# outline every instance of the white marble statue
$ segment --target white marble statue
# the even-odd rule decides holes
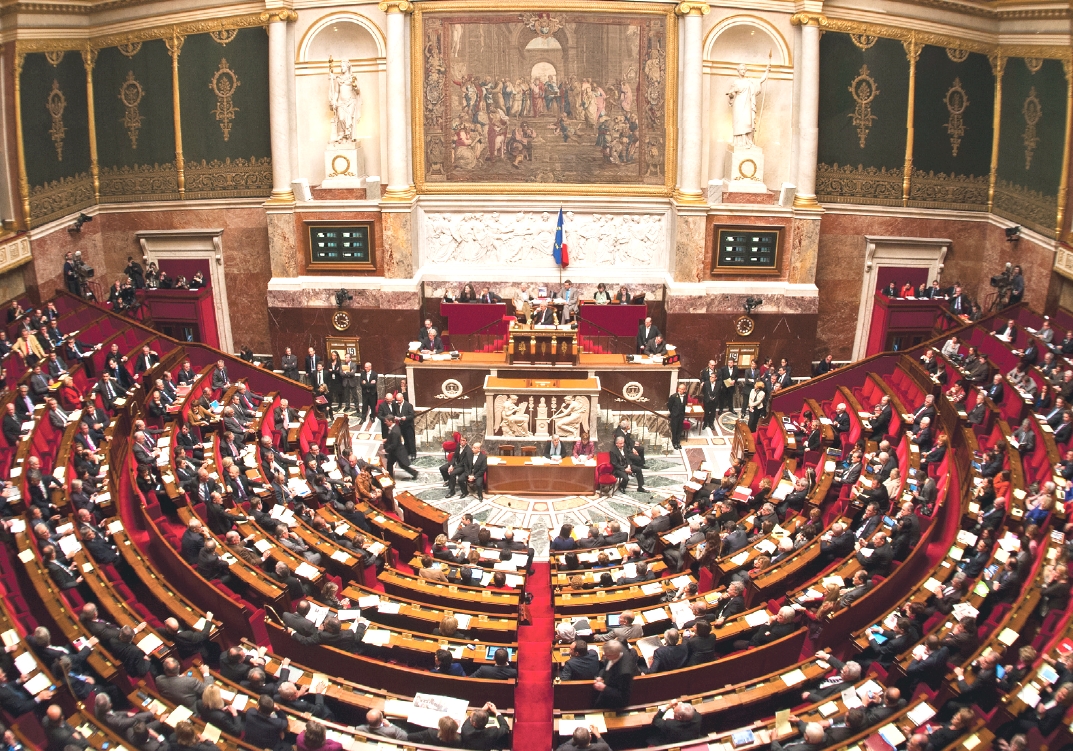
[[[767,79],[770,71],[770,62],[759,79],[746,78],[746,65],[740,64],[737,69],[738,77],[731,82],[727,94],[732,114],[733,140],[731,144],[735,147],[754,147],[754,135],[758,124],[757,99],[763,84]]]
[[[584,426],[587,430],[588,400],[580,396],[573,397],[564,395],[562,405],[553,418],[555,422],[555,432],[562,438],[578,438],[580,431]]]
[[[531,435],[529,428],[530,417],[527,411],[528,404],[524,401],[520,403],[518,396],[512,395],[508,397],[500,397],[496,399],[496,427],[501,429],[501,434],[505,436],[527,436]]]
[[[330,140],[331,145],[354,143],[356,130],[362,116],[362,99],[356,76],[352,71],[350,62],[346,60],[341,61],[339,74],[335,73],[333,61],[330,57],[328,66],[329,88],[329,106],[332,113],[332,126]]]

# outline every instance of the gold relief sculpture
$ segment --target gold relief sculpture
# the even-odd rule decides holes
[[[237,76],[229,67],[226,59],[222,58],[220,65],[209,86],[216,96],[217,100],[217,105],[213,112],[220,125],[224,141],[228,141],[232,123],[239,109],[233,106],[232,96],[240,83]]]
[[[39,186],[35,186],[29,189],[29,212],[32,217],[31,225],[35,227],[69,214],[73,211],[94,204],[94,193],[92,179],[88,171]]]
[[[138,106],[143,97],[144,92],[139,82],[135,79],[133,71],[129,71],[125,81],[120,87],[119,96],[125,108],[125,114],[122,120],[130,138],[132,149],[136,149],[138,134],[142,124],[142,118],[139,112]]]
[[[188,160],[185,164],[185,197],[192,199],[216,197],[225,192],[230,197],[246,197],[259,198],[268,196],[272,189],[272,173],[271,158],[263,158],[213,160],[209,162],[205,160]]]
[[[133,58],[138,53],[142,47],[142,41],[135,41],[133,42],[129,42],[118,44],[117,47],[121,54],[122,54],[129,58]]]
[[[860,148],[865,148],[867,138],[870,128],[878,117],[871,113],[871,104],[879,92],[874,80],[870,75],[868,65],[862,65],[858,75],[848,87],[856,103],[855,112],[849,116],[857,130]]]
[[[141,165],[102,168],[100,175],[100,193],[113,201],[165,200],[178,198],[176,165],[172,161],[163,164]]]
[[[1036,126],[1042,116],[1042,107],[1037,95],[1035,87],[1032,87],[1024,103],[1022,110],[1026,124],[1026,128],[1022,135],[1025,148],[1025,170],[1029,171],[1035,150],[1038,145],[1039,139],[1036,133]]]
[[[238,28],[224,28],[210,32],[210,37],[222,46],[226,46],[230,42],[237,38]]]
[[[1041,68],[1043,63],[1043,59],[1038,57],[1025,57],[1024,60],[1027,69],[1033,74],[1037,73]]]
[[[59,87],[58,81],[54,79],[51,91],[47,99],[46,106],[52,119],[52,125],[49,131],[56,150],[58,161],[62,161],[63,144],[65,135],[65,127],[63,123],[63,115],[66,105],[66,99]]]
[[[57,50],[55,51],[51,51],[45,52],[46,59],[53,67],[57,67],[62,60],[65,54],[64,50]]]
[[[949,115],[948,121],[944,126],[949,135],[952,149],[952,156],[957,156],[961,140],[966,130],[963,119],[963,115],[969,103],[968,97],[962,86],[959,78],[956,78],[945,96],[945,102]]]
[[[970,50],[948,47],[946,47],[945,50],[948,57],[952,62],[959,63],[964,62],[970,53]]]
[[[822,163],[817,165],[816,190],[819,200],[836,203],[866,204],[900,206],[903,201],[903,170],[845,165],[827,165]]]
[[[938,209],[987,211],[989,175],[976,176],[939,173],[915,170],[912,177],[910,197],[910,205]]]
[[[875,35],[867,34],[850,34],[850,37],[855,46],[862,50],[866,50],[875,45],[879,37]]]
[[[1055,237],[1055,224],[1057,196],[1030,189],[1004,180],[998,180],[995,191],[994,208],[995,213],[1017,221],[1033,230],[1049,237]]]

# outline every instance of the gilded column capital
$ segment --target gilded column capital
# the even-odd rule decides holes
[[[93,71],[98,54],[98,51],[87,44],[81,51],[82,58],[87,72]]]
[[[996,52],[988,56],[988,60],[993,74],[995,78],[1000,80],[1003,75],[1007,60],[1005,56],[998,52]]]
[[[826,27],[829,21],[825,15],[818,13],[806,13],[802,12],[793,14],[790,19],[791,25]]]
[[[414,11],[414,4],[408,0],[382,0],[378,6],[381,12],[390,13],[397,13],[408,14]]]
[[[287,8],[279,8],[262,12],[260,18],[263,23],[285,22],[296,21],[298,17],[297,12]]]
[[[707,15],[710,11],[710,5],[706,2],[695,2],[691,0],[685,2],[681,2],[676,6],[675,11],[676,15],[683,16],[702,16]]]

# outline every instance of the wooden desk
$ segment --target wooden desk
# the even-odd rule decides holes
[[[567,327],[537,327],[515,324],[509,329],[507,341],[507,358],[509,364],[534,364],[577,365],[578,359],[577,331]]]
[[[596,489],[595,481],[596,467],[576,464],[571,457],[564,458],[561,464],[533,465],[530,457],[496,457],[500,462],[488,465],[486,493],[510,493],[536,495],[593,494]]]

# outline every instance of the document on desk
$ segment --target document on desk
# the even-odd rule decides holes
[[[378,610],[379,614],[399,614],[402,604],[396,601],[381,600]],[[462,628],[460,621],[459,628]]]
[[[50,688],[52,683],[48,676],[43,672],[38,672],[23,684],[23,688],[30,694],[35,696],[41,692]]]
[[[817,707],[819,712],[824,719],[838,713],[840,711],[837,703],[833,701],[829,701]]]
[[[303,561],[297,567],[294,571],[295,575],[311,580],[315,579],[319,575],[319,571],[313,566],[307,562]]]
[[[366,645],[381,646],[387,646],[390,642],[392,633],[389,630],[377,628],[368,628],[362,640]]]
[[[358,598],[357,604],[360,609],[373,608],[379,608],[381,601],[379,595],[368,595]]]
[[[181,722],[190,718],[193,714],[191,710],[184,706],[180,705],[170,712],[168,716],[164,719],[164,723],[169,726],[174,728]]]
[[[730,558],[731,563],[732,563],[736,566],[741,566],[747,562],[749,558],[749,551],[746,550],[739,553]]]
[[[635,563],[625,563],[622,568],[622,578],[637,578],[637,568]]]
[[[469,628],[472,619],[471,615],[463,613],[455,613],[454,617],[456,618],[458,629],[463,631]],[[395,611],[397,614],[399,605],[398,603],[390,603],[397,609]],[[384,612],[382,608],[380,612]]]
[[[360,609],[341,609],[337,611],[337,618],[341,621],[357,620],[360,616]]]
[[[933,709],[926,701],[921,703],[908,712],[906,716],[912,723],[915,728],[921,726],[937,713],[935,709]]]
[[[745,615],[745,623],[751,627],[756,627],[769,624],[770,620],[769,614],[766,609],[761,609]]]
[[[808,679],[802,670],[798,668],[790,671],[781,675],[781,678],[786,685],[790,687],[803,683]]]
[[[665,538],[670,545],[677,545],[689,538],[692,533],[688,526],[684,526],[673,530],[664,535]]]
[[[37,662],[32,652],[21,652],[14,660],[14,665],[19,675],[24,675],[33,672],[37,667]]]
[[[151,654],[164,643],[162,641],[156,634],[150,633],[137,643],[137,647],[147,655]]]
[[[654,595],[662,592],[663,588],[659,582],[651,582],[641,585],[641,592],[646,595]]]

